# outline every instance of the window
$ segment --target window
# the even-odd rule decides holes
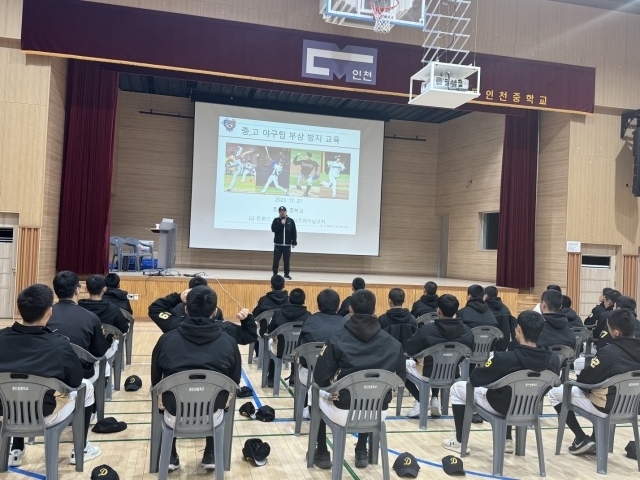
[[[483,250],[497,250],[498,246],[499,212],[489,212],[487,213],[480,213],[480,240],[481,238],[480,247]]]
[[[607,256],[598,256],[582,255],[582,267],[593,268],[611,268],[611,257]]]

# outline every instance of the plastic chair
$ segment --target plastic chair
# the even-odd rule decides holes
[[[126,345],[126,365],[131,365],[132,357],[133,335],[135,319],[126,309],[120,308],[120,310],[123,315],[129,322],[129,329],[126,335],[125,341]],[[124,364],[123,369],[124,371]]]
[[[347,314],[343,317],[345,320],[345,321],[350,319],[351,318],[351,314],[349,313]]]
[[[471,328],[474,338],[474,347],[472,355],[463,362],[461,376],[462,380],[464,381],[468,380],[470,371],[470,364],[483,365],[486,363],[490,356],[492,349],[497,341],[504,338],[504,333],[498,327],[486,326]]]
[[[0,423],[0,473],[7,472],[10,447],[12,437],[44,437],[46,478],[50,480],[58,480],[59,447],[61,433],[67,426],[72,425],[74,447],[76,454],[76,472],[82,472],[84,464],[84,415],[86,386],[82,384],[77,388],[70,387],[56,379],[23,374],[5,373],[0,373],[0,399],[2,403],[3,417]],[[75,410],[71,415],[56,425],[46,426],[43,410],[43,404],[45,393],[50,390],[65,394],[77,392],[75,400]]]
[[[105,376],[107,360],[105,356],[99,358],[95,357],[87,351],[75,344],[70,344],[79,359],[92,364],[99,362],[99,374],[97,379],[94,383],[94,394],[98,420],[102,420],[106,417],[104,415],[106,395],[106,385]]]
[[[442,397],[442,411],[444,415],[448,414],[449,395],[451,386],[455,383],[459,364],[461,360],[470,356],[472,352],[470,348],[462,344],[454,342],[449,342],[436,345],[426,349],[421,352],[412,358],[419,359],[429,356],[433,358],[433,365],[431,377],[426,381],[422,376],[416,377],[407,371],[407,378],[419,387],[420,393],[420,405],[419,428],[425,430],[427,427],[427,420],[429,405],[428,401],[431,388],[437,388],[441,389]],[[396,414],[400,417],[400,408],[402,404],[403,390],[401,387],[398,393]]]
[[[573,381],[565,382],[563,388],[563,401],[559,421],[555,454],[559,456],[568,413],[570,409],[593,423],[595,434],[597,462],[597,473],[607,475],[608,453],[613,452],[615,429],[616,424],[631,423],[633,428],[638,466],[640,471],[640,439],[638,427],[638,408],[640,404],[640,371],[633,371],[613,377],[596,385],[587,385]],[[571,390],[574,386],[587,390],[615,388],[615,397],[612,409],[606,417],[597,416],[571,404]]]
[[[585,325],[583,328],[587,329],[589,333],[586,339],[586,341],[585,356],[592,355],[593,334],[593,330],[596,328],[597,324],[592,324],[594,325]]]
[[[279,397],[280,378],[284,361],[293,364],[294,360],[293,353],[296,347],[300,333],[301,328],[304,322],[290,322],[279,327],[270,334],[265,335],[263,359],[262,380],[262,389],[267,386],[269,363],[270,359],[274,361],[274,374],[273,397]],[[274,345],[278,336],[283,336],[284,346],[283,355],[281,359],[269,349],[268,342],[270,338],[274,340]],[[295,369],[292,367],[292,374],[295,374]]]
[[[128,260],[129,257],[133,257],[135,262],[135,271],[137,272],[142,269],[142,258],[151,256],[151,262],[153,267],[153,252],[151,244],[142,243],[137,239],[133,237],[129,237],[124,240],[123,248],[129,246],[129,252],[124,251],[122,252],[123,262],[126,258],[126,262],[127,270],[129,265]],[[144,252],[140,251],[139,246],[142,245],[150,247],[150,252]]]
[[[563,383],[567,382],[569,378],[570,366],[575,358],[575,350],[565,345],[552,345],[549,349],[557,354],[559,358],[562,371],[562,381]],[[561,366],[564,364],[564,367]]]
[[[420,325],[425,324],[431,323],[438,319],[439,318],[437,312],[430,312],[420,316],[416,319],[418,326],[422,326]]]
[[[304,358],[308,372],[308,384],[313,378],[313,374],[321,349],[325,346],[324,342],[312,342],[297,347],[292,353],[296,365],[300,366],[300,360]],[[295,436],[300,436],[305,397],[308,390],[309,385],[302,385],[296,370],[294,392],[294,412],[295,428],[294,432]]]
[[[120,390],[121,382],[121,375],[124,364],[124,352],[126,340],[126,336],[115,326],[108,324],[102,324],[102,327],[105,333],[114,335],[114,336],[119,342],[118,349],[113,357],[110,379],[107,386],[107,398],[111,400],[111,389],[118,391]]]
[[[255,318],[256,323],[259,329],[260,320],[266,320],[268,325],[277,309],[269,310],[262,313]],[[252,364],[253,362],[255,346],[256,342],[249,343],[248,364]],[[262,367],[262,361],[263,345],[260,345],[258,353],[258,369],[260,370]],[[257,342],[260,342],[261,338],[258,338]]]
[[[150,456],[150,473],[158,473],[158,480],[167,480],[173,438],[200,438],[208,436],[214,436],[214,456],[216,467],[215,480],[223,480],[225,471],[230,471],[233,428],[236,396],[238,385],[229,378],[219,373],[206,370],[190,370],[166,377],[151,389],[152,403],[151,449]],[[175,396],[177,409],[175,425],[173,429],[167,425],[158,406],[158,397],[165,392],[170,392]],[[229,392],[228,408],[224,412],[222,422],[214,428],[214,414],[213,405],[220,392]]]
[[[465,456],[468,443],[474,408],[480,416],[491,424],[493,437],[493,477],[503,477],[504,455],[507,426],[516,426],[516,443],[515,454],[519,456],[525,456],[527,426],[533,425],[535,429],[539,464],[540,476],[546,476],[540,419],[539,414],[545,394],[551,387],[560,385],[560,378],[550,371],[536,372],[529,370],[523,370],[508,375],[486,386],[487,389],[496,389],[510,386],[512,392],[510,405],[506,416],[497,415],[488,411],[474,402],[474,386],[467,381],[466,398],[466,404],[461,445],[461,457]]]
[[[113,264],[115,259],[117,259],[117,271],[123,271],[122,264],[123,256],[122,258],[123,251],[124,239],[120,237],[116,236],[110,236],[110,245],[114,247],[114,252],[111,258],[111,264]]]

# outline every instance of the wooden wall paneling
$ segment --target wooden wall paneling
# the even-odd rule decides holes
[[[20,39],[22,19],[22,8],[23,0],[0,0],[0,38]]]
[[[639,255],[623,255],[623,284],[621,292],[622,294],[636,299],[638,291],[638,271]]]
[[[581,287],[581,274],[582,254],[578,253],[569,253],[567,263],[566,295],[572,300],[573,309],[579,312],[582,310],[580,297]]]
[[[16,295],[28,286],[38,282],[38,266],[40,238],[40,229],[36,228],[26,228],[22,227],[19,229],[18,246],[18,256],[16,278]]]

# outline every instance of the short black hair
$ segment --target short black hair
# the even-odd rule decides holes
[[[434,295],[437,293],[437,289],[438,287],[436,283],[432,281],[430,281],[425,283],[424,288],[426,294],[429,295]]]
[[[340,298],[337,292],[332,289],[328,288],[323,290],[318,294],[317,299],[318,307],[320,311],[327,310],[337,312],[339,308],[340,304]]]
[[[303,289],[299,288],[295,288],[290,292],[289,297],[289,302],[292,304],[298,305],[302,305],[304,304],[306,299],[306,295]]]
[[[541,298],[541,302],[545,302],[550,312],[554,313],[559,311],[562,307],[562,294],[556,290],[547,290],[542,294]]]
[[[106,286],[105,278],[101,275],[92,275],[87,278],[86,282],[86,286],[87,290],[90,295],[98,295],[102,293],[102,291]]]
[[[72,298],[80,284],[78,276],[74,272],[68,271],[61,271],[55,275],[53,282],[53,286],[55,294],[60,300]]]
[[[611,290],[604,294],[606,300],[610,301],[614,304],[616,303],[620,296],[622,296],[620,292],[612,289],[613,290]]]
[[[635,311],[637,305],[635,300],[631,297],[622,295],[617,299],[616,303],[616,307],[620,309],[626,309],[631,311]]]
[[[467,292],[471,297],[472,298],[481,298],[484,296],[485,292],[484,288],[482,286],[475,284],[474,284],[469,287]]]
[[[489,298],[497,298],[499,293],[497,287],[493,286],[490,286],[485,288],[485,295]]]
[[[405,291],[399,288],[394,288],[389,291],[388,299],[389,298],[394,306],[398,307],[403,305],[405,300]]]
[[[187,300],[186,304],[188,317],[211,317],[217,308],[217,294],[209,287],[205,285],[199,285],[190,290],[187,296]]]
[[[105,278],[105,283],[108,288],[119,288],[120,284],[120,278],[118,274],[116,273],[109,273]]]
[[[603,297],[607,293],[613,290],[612,288],[606,287],[604,289],[603,287],[602,293]]]
[[[562,307],[563,309],[567,308],[571,308],[572,304],[572,302],[571,298],[565,295],[563,295],[562,298]]]
[[[351,297],[351,301],[350,305],[355,315],[356,314],[366,314],[371,315],[375,312],[376,298],[374,293],[369,290],[365,289],[361,289],[354,292]]]
[[[208,284],[207,280],[204,278],[200,276],[195,276],[189,280],[189,288],[191,289],[201,285],[207,286]]]
[[[621,308],[613,311],[609,316],[607,322],[609,329],[614,329],[620,331],[623,337],[635,337],[635,326],[636,318],[630,310]]]
[[[436,304],[441,311],[445,318],[453,318],[456,313],[459,309],[459,302],[457,298],[453,295],[449,294],[444,294],[437,299]]]
[[[352,282],[352,286],[355,291],[360,290],[366,289],[366,285],[364,279],[360,277],[355,277]]]
[[[547,286],[547,290],[554,290],[559,292],[562,293],[561,287],[557,285],[553,284]]]
[[[285,284],[285,280],[283,276],[279,275],[273,275],[270,281],[273,290],[281,290],[284,288]]]
[[[17,307],[25,324],[33,323],[43,318],[48,309],[52,307],[54,298],[51,288],[42,284],[35,284],[26,288],[18,294],[17,303]]]
[[[545,321],[542,315],[532,310],[525,310],[517,317],[517,323],[520,327],[526,341],[533,343],[537,343],[544,326]],[[552,292],[559,293],[555,290],[551,290]]]

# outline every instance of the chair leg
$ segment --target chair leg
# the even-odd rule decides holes
[[[277,398],[279,396],[280,384],[280,380],[282,369],[283,360],[273,356],[274,366],[274,377],[273,396]]]
[[[263,365],[263,360],[264,344],[263,339],[259,337],[257,341],[258,341],[259,350],[258,351],[258,364],[257,368],[258,370],[262,370]]]
[[[420,381],[419,383],[420,401],[420,405],[419,428],[426,431],[427,428],[427,420],[429,408],[429,398],[430,390],[428,382]]]
[[[166,426],[163,421],[162,432],[162,441],[161,446],[159,466],[158,473],[158,480],[167,480],[168,476],[168,471],[170,460],[172,446],[173,440],[173,430]]]
[[[637,416],[632,419],[632,424],[636,449],[636,455],[637,459],[638,469],[640,472],[640,437],[638,425],[638,418]]]
[[[403,386],[399,386],[397,390],[396,403],[397,401],[396,408],[396,416],[399,417],[401,416],[401,412],[403,400],[403,396],[404,388]]]
[[[535,428],[537,449],[538,453],[539,465],[540,476],[545,478],[546,474],[543,443],[541,427],[539,418],[537,418],[534,426]]]
[[[234,416],[236,401],[235,396],[229,405],[229,410],[225,414],[224,448],[224,471],[230,471],[231,461],[231,457],[233,445]]]
[[[347,433],[345,428],[337,425],[328,423],[327,426],[331,426],[333,441],[333,457],[332,476],[332,480],[341,480],[342,476],[345,453],[346,435]]]
[[[305,389],[300,381],[297,374],[295,378],[294,403],[294,418],[295,424],[294,431],[294,435],[298,437],[300,436],[301,432],[302,417],[304,408]]]
[[[262,385],[261,383],[262,388],[266,388],[267,384],[268,371],[269,365],[270,356],[270,352],[268,349],[268,339],[263,339],[261,351],[262,357]]]
[[[503,470],[504,462],[507,425],[506,421],[502,420],[498,420],[492,427],[493,441],[493,477],[503,477]]]
[[[54,427],[45,429],[44,435],[45,441],[44,445],[45,451],[46,478],[50,480],[57,480],[58,478],[59,440],[60,442],[60,436],[62,429],[59,430]]]
[[[216,480],[224,480],[224,474],[225,470],[224,466],[225,430],[225,419],[223,415],[222,423],[218,427],[214,428],[214,459],[217,466],[215,470],[215,476]]]
[[[390,480],[390,474],[388,452],[387,439],[386,430],[386,426],[385,422],[381,422],[380,439],[380,446],[382,461],[383,476],[383,480]]]
[[[470,364],[470,363],[469,359],[465,359],[462,364],[461,371],[461,380],[463,381],[467,381],[469,376]]]
[[[515,454],[518,456],[525,456],[526,445],[526,441],[527,427],[516,427],[516,437]],[[506,437],[506,430],[505,435]]]
[[[607,465],[608,461],[610,424],[609,418],[599,419],[601,418],[595,420],[594,424],[596,443],[597,467],[597,472],[600,474],[607,475]]]
[[[559,455],[560,453],[567,417],[568,411],[569,410],[563,407],[558,417],[558,429],[556,441],[556,448],[555,455]]]
[[[440,388],[441,394],[441,401],[442,415],[447,416],[449,411],[448,409],[449,405],[450,389],[450,387]]]
[[[369,447],[369,463],[373,465],[377,465],[379,461],[379,453],[380,437],[380,433],[376,431],[369,433],[368,441]]]
[[[151,425],[150,455],[150,460],[149,473],[158,473],[159,462],[162,439],[161,414],[158,412],[152,412]]]
[[[126,341],[126,365],[131,365],[132,359],[132,352],[133,338],[134,322],[132,321],[130,325],[129,332],[128,330]]]
[[[124,345],[119,345],[118,351],[116,352],[112,371],[113,375],[113,390],[118,391],[120,390],[121,380],[121,375],[123,366],[122,363],[122,348],[124,348]]]
[[[5,473],[8,469],[8,458],[10,451],[11,437],[9,436],[0,435],[0,473]]]
[[[80,412],[76,410],[73,415],[74,415],[72,422],[72,430],[74,449],[76,457],[76,471],[81,472],[83,471],[84,463],[85,433],[85,428],[84,411]]]
[[[311,415],[309,436],[308,440],[307,461],[307,468],[313,468],[313,459],[316,447],[317,440],[320,422],[320,415],[319,408],[316,404],[310,409],[312,410]]]
[[[254,353],[255,347],[255,342],[253,342],[249,344],[248,360],[248,364],[252,364],[253,362]]]

